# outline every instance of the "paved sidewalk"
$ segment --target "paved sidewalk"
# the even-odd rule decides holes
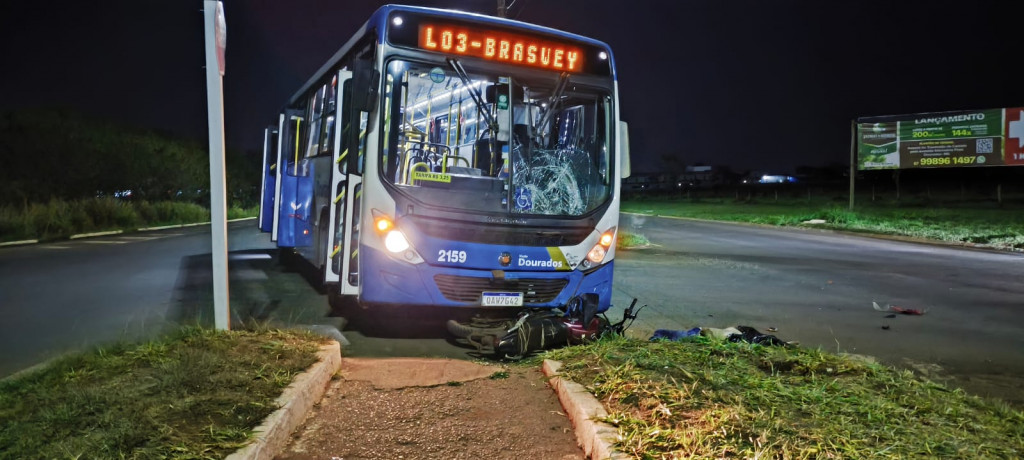
[[[393,358],[388,359],[344,358],[340,378],[332,382],[320,404],[297,431],[279,460],[336,459],[536,459],[575,460],[585,458],[577,442],[570,422],[540,369],[531,367],[507,367],[444,359]]]

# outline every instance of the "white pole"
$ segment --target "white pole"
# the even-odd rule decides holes
[[[849,174],[850,178],[849,189],[849,210],[853,212],[855,203],[855,181],[857,169],[857,157],[856,153],[857,141],[857,126],[855,118],[851,123],[850,161]]]
[[[220,1],[204,0],[206,69],[208,102],[210,169],[211,249],[214,294],[214,313],[216,329],[223,330],[230,330],[230,313],[228,296],[226,194],[225,156],[222,85],[223,81],[223,57],[226,34],[222,5]]]

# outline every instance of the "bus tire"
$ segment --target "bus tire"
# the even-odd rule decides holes
[[[317,248],[317,256],[319,264],[319,278],[318,283],[326,288],[330,291],[326,282],[326,275],[329,268],[329,261],[331,249],[329,246],[329,239],[327,233],[328,214],[325,210],[321,214],[315,243]]]
[[[280,247],[278,254],[279,263],[285,268],[290,270],[295,268],[298,257],[293,248],[287,247]]]
[[[360,310],[357,297],[353,295],[342,295],[337,292],[338,285],[330,285],[328,288],[328,300],[332,316],[339,316],[343,317],[350,322],[352,321],[352,316],[357,314]]]

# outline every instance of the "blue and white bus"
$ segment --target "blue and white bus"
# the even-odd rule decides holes
[[[553,29],[483,15],[418,7],[386,6],[376,11],[365,25],[287,101],[275,125],[266,130],[262,210],[258,224],[282,250],[288,248],[320,269],[328,293],[367,306],[377,305],[475,307],[563,308],[585,294],[596,295],[599,312],[609,309],[620,202],[620,178],[629,176],[627,127],[620,119],[615,68],[611,49],[602,42]]]

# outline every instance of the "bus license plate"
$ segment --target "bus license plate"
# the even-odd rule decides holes
[[[482,295],[482,306],[523,306],[523,293],[519,292],[484,292]]]

